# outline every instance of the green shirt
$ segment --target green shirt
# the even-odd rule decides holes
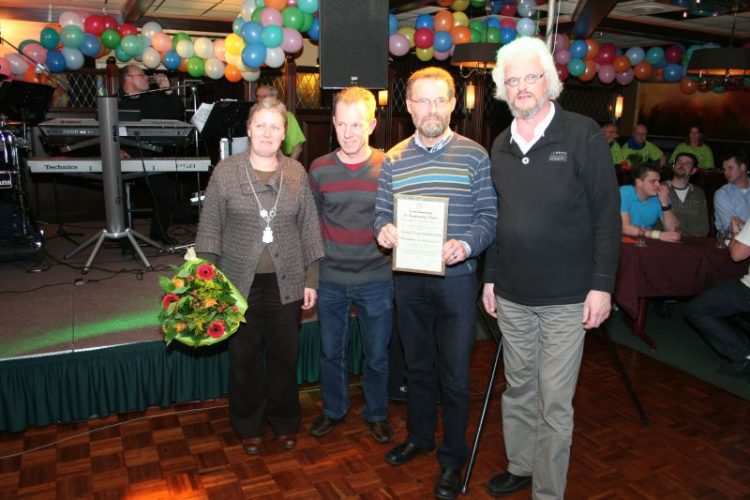
[[[613,164],[618,165],[624,160],[626,159],[622,151],[621,145],[614,140],[611,144],[610,149],[613,161]]]
[[[686,143],[681,143],[675,148],[670,157],[669,162],[673,163],[679,153],[691,153],[697,158],[698,162],[696,166],[704,170],[711,170],[715,168],[713,153],[709,147],[705,144],[698,147],[694,147]]]
[[[649,141],[646,141],[643,148],[639,150],[635,150],[630,148],[626,142],[621,148],[621,152],[623,156],[623,159],[627,159],[632,156],[639,156],[644,161],[657,161],[661,159],[664,153],[653,143]]]
[[[295,117],[291,112],[287,112],[287,125],[285,137],[281,145],[281,150],[284,155],[290,156],[295,146],[304,143],[306,139]]]

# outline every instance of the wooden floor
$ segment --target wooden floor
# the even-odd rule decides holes
[[[345,423],[320,440],[301,432],[297,448],[289,453],[270,440],[262,457],[245,456],[229,425],[226,399],[120,415],[73,424],[28,429],[22,434],[0,433],[0,498],[153,498],[164,499],[213,498],[223,500],[249,498],[397,498],[412,499],[430,498],[438,467],[434,455],[423,456],[404,466],[394,467],[384,463],[383,455],[389,446],[373,443],[361,419],[361,389],[355,384],[351,390],[353,409]],[[750,498],[750,403],[633,351],[617,348],[650,417],[651,426],[643,428],[601,335],[588,338],[576,401],[575,432],[566,498]],[[489,498],[484,487],[491,475],[506,468],[499,419],[499,397],[494,397],[467,498]],[[472,365],[473,402],[469,440],[473,434],[481,408],[481,401],[495,349],[491,341],[478,342]],[[319,412],[320,394],[316,387],[302,387],[303,426],[305,430]],[[398,442],[405,438],[405,404],[394,402],[389,409]],[[528,490],[509,498],[529,498]],[[502,375],[496,387],[496,395],[502,388]]]

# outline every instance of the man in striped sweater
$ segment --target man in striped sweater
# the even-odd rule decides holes
[[[321,330],[321,390],[324,408],[322,413],[309,429],[311,435],[319,437],[329,433],[335,425],[341,422],[349,409],[348,388],[349,317],[351,305],[355,304],[365,358],[363,378],[365,405],[363,415],[373,437],[379,444],[393,441],[392,431],[387,418],[388,349],[392,328],[392,311],[393,293],[390,257],[380,250],[372,234],[376,190],[384,153],[370,147],[368,141],[376,125],[374,97],[369,90],[352,86],[335,95],[333,121],[339,146],[337,150],[314,160],[309,169],[310,184],[319,212],[325,248],[325,257],[321,263],[318,308]]]
[[[392,465],[404,464],[420,454],[434,451],[437,420],[436,400],[438,393],[442,402],[444,437],[437,454],[441,469],[434,491],[436,498],[453,498],[459,493],[462,467],[467,457],[466,429],[469,411],[469,361],[476,334],[475,313],[478,293],[476,277],[477,258],[493,241],[497,215],[497,200],[491,181],[488,154],[480,145],[452,131],[449,126],[451,114],[456,104],[454,81],[447,71],[429,66],[412,74],[407,83],[407,107],[416,128],[415,134],[389,151],[381,171],[376,202],[374,231],[382,248],[398,246],[399,232],[393,223],[394,194],[434,196],[448,198],[448,218],[447,239],[442,248],[442,257],[446,266],[445,277],[398,272],[393,275],[398,327],[404,350],[407,373],[407,440],[385,454],[385,460]]]

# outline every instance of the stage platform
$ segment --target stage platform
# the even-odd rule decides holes
[[[45,234],[43,258],[39,261],[0,262],[0,310],[3,326],[0,330],[0,431],[20,431],[27,427],[82,419],[155,406],[167,406],[174,403],[219,398],[227,393],[228,359],[225,342],[206,348],[191,348],[175,342],[166,347],[159,330],[157,317],[162,293],[158,285],[158,275],[172,275],[171,265],[180,265],[184,251],[163,254],[153,247],[142,247],[154,270],[148,272],[139,260],[123,260],[121,250],[115,243],[105,244],[87,274],[83,275],[81,269],[90,255],[90,246],[66,261],[62,258],[78,245],[59,235],[56,225],[42,225]],[[318,356],[320,351],[318,324],[314,315],[307,315],[301,327],[301,341],[297,377],[300,383],[316,382],[319,378]],[[102,221],[64,226],[65,233],[81,233],[70,238],[81,243],[105,226]],[[352,318],[351,329],[351,372],[361,373],[361,345],[356,319]],[[193,243],[196,226],[172,226],[169,234],[181,243]],[[148,233],[148,221],[137,220],[135,229],[143,234]]]

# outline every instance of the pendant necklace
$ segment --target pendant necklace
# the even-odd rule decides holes
[[[250,186],[259,208],[259,216],[266,222],[266,226],[263,231],[262,242],[268,244],[273,242],[273,231],[271,227],[271,222],[277,214],[277,205],[283,184],[283,172],[280,171],[280,177],[279,188],[277,192],[273,207],[271,208],[270,212],[264,208],[261,204],[249,175],[247,165],[245,165],[245,173]]]

